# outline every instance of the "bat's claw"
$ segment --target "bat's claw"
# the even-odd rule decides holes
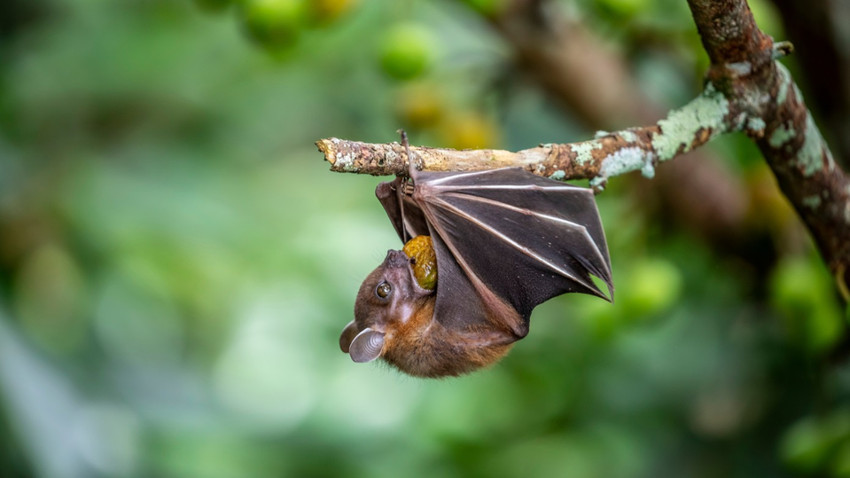
[[[403,193],[411,197],[414,191],[414,185],[412,182],[408,181],[403,184],[402,189],[402,193]]]
[[[604,190],[607,185],[608,178],[603,176],[597,176],[590,181],[589,185],[592,190],[594,194],[598,194],[604,191]]]

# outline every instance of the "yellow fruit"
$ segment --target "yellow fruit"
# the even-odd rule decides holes
[[[442,94],[434,84],[418,83],[405,88],[400,91],[396,105],[396,113],[405,124],[413,129],[419,129],[431,127],[438,123],[443,114]]]
[[[412,265],[414,275],[417,281],[422,288],[432,290],[436,287],[437,279],[437,269],[436,256],[432,244],[431,237],[422,235],[413,238],[404,245],[403,251],[407,256],[413,260]]]
[[[443,144],[447,147],[460,150],[467,149],[494,148],[499,142],[499,132],[497,126],[485,116],[474,112],[469,113],[459,113],[445,119],[441,124],[439,130]]]
[[[334,21],[347,13],[356,6],[358,0],[312,0],[309,5],[310,20],[317,25],[325,25]]]

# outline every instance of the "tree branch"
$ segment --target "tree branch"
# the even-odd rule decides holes
[[[801,67],[798,72],[797,82],[806,93],[812,110],[821,122],[822,130],[827,138],[838,163],[842,165],[846,171],[850,169],[850,53],[846,47],[847,39],[842,39],[841,27],[850,12],[850,4],[828,0],[811,0],[804,2],[796,0],[773,0],[782,18],[785,32],[798,49],[807,53],[796,58]]]
[[[834,275],[838,287],[847,302],[850,280],[850,179],[835,162],[788,71],[774,60],[776,51],[772,40],[758,29],[745,0],[689,0],[688,3],[712,65],[708,73],[709,80],[720,88],[735,108],[746,112],[751,135],[774,173],[782,191],[795,208],[812,235],[825,261]]]
[[[559,180],[574,179],[590,179],[593,186],[603,186],[609,177],[639,170],[647,177],[653,177],[656,165],[703,144],[719,134],[739,129],[742,123],[740,116],[734,113],[725,97],[709,85],[703,94],[683,107],[670,113],[666,118],[651,126],[628,129],[612,133],[599,132],[594,140],[567,144],[549,144],[516,152],[500,150],[455,150],[411,146],[410,150],[418,169],[432,171],[467,171],[491,169],[503,167],[521,167],[535,174]],[[408,175],[409,165],[404,148],[399,143],[375,144],[330,138],[318,141],[317,145],[331,164],[331,171],[383,175]]]

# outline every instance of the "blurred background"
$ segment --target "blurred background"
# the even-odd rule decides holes
[[[399,242],[372,192],[380,178],[330,173],[313,141],[332,136],[375,142],[395,141],[402,126],[414,144],[460,148],[495,147],[516,150],[547,143],[584,140],[598,130],[648,123],[698,94],[707,64],[685,2],[677,0],[464,1],[388,0],[5,0],[0,8],[0,477],[272,477],[519,476],[608,477],[850,476],[850,370],[844,362],[846,318],[827,271],[753,145],[744,136],[725,136],[710,147],[661,167],[657,178],[615,177],[598,200],[609,243],[617,291],[615,304],[576,294],[557,298],[535,310],[531,332],[500,365],[464,378],[431,381],[408,378],[385,366],[353,364],[338,348],[338,335],[353,315],[353,301],[360,282]],[[750,0],[758,22],[771,36],[796,42],[798,53],[784,61],[798,80],[837,156],[846,166],[850,58],[849,7],[824,0]]]

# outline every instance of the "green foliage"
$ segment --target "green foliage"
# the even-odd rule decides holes
[[[235,3],[235,0],[195,0],[196,5],[200,8],[207,11],[214,12],[221,12],[227,10],[231,5]]]
[[[784,209],[770,177],[748,185],[760,198],[754,223],[769,230],[781,259],[760,271],[747,259],[728,255],[644,212],[650,208],[628,178],[615,179],[598,199],[611,251],[616,291],[614,304],[577,294],[556,298],[535,310],[530,334],[499,365],[472,376],[442,381],[411,380],[379,365],[356,365],[337,349],[338,334],[350,319],[357,286],[389,249],[401,246],[372,194],[377,178],[330,174],[312,143],[323,136],[394,142],[398,126],[410,127],[411,142],[436,146],[526,148],[542,142],[582,140],[593,135],[529,84],[504,73],[510,54],[478,17],[502,2],[439,2],[243,0],[228,7],[220,1],[43,2],[49,14],[21,21],[16,33],[3,36],[0,69],[0,452],[2,476],[90,477],[465,476],[675,477],[825,475],[848,476],[847,402],[850,388],[846,367],[828,367],[824,357],[845,328],[826,272]],[[643,1],[639,8],[610,2],[577,1],[572,6],[624,51],[648,90],[673,103],[697,90],[695,35],[682,1]],[[412,24],[429,31],[409,44],[387,43],[388,28]],[[723,156],[745,166],[755,152],[740,141],[726,141]],[[384,47],[391,49],[405,74],[389,78],[380,61]],[[748,253],[763,254],[761,242]]]
[[[823,266],[815,261],[798,258],[791,258],[779,263],[771,278],[771,302],[780,314],[787,332],[794,341],[815,352],[829,350],[841,337],[845,324],[835,301],[831,278]]]
[[[463,0],[464,3],[477,12],[486,16],[494,16],[503,11],[507,4],[505,0]]]
[[[825,473],[829,476],[838,477],[847,477],[850,457],[850,413],[846,410],[839,410],[827,416],[817,417],[807,417],[794,424],[785,435],[781,447],[782,459],[790,466],[799,472],[810,473]]]

